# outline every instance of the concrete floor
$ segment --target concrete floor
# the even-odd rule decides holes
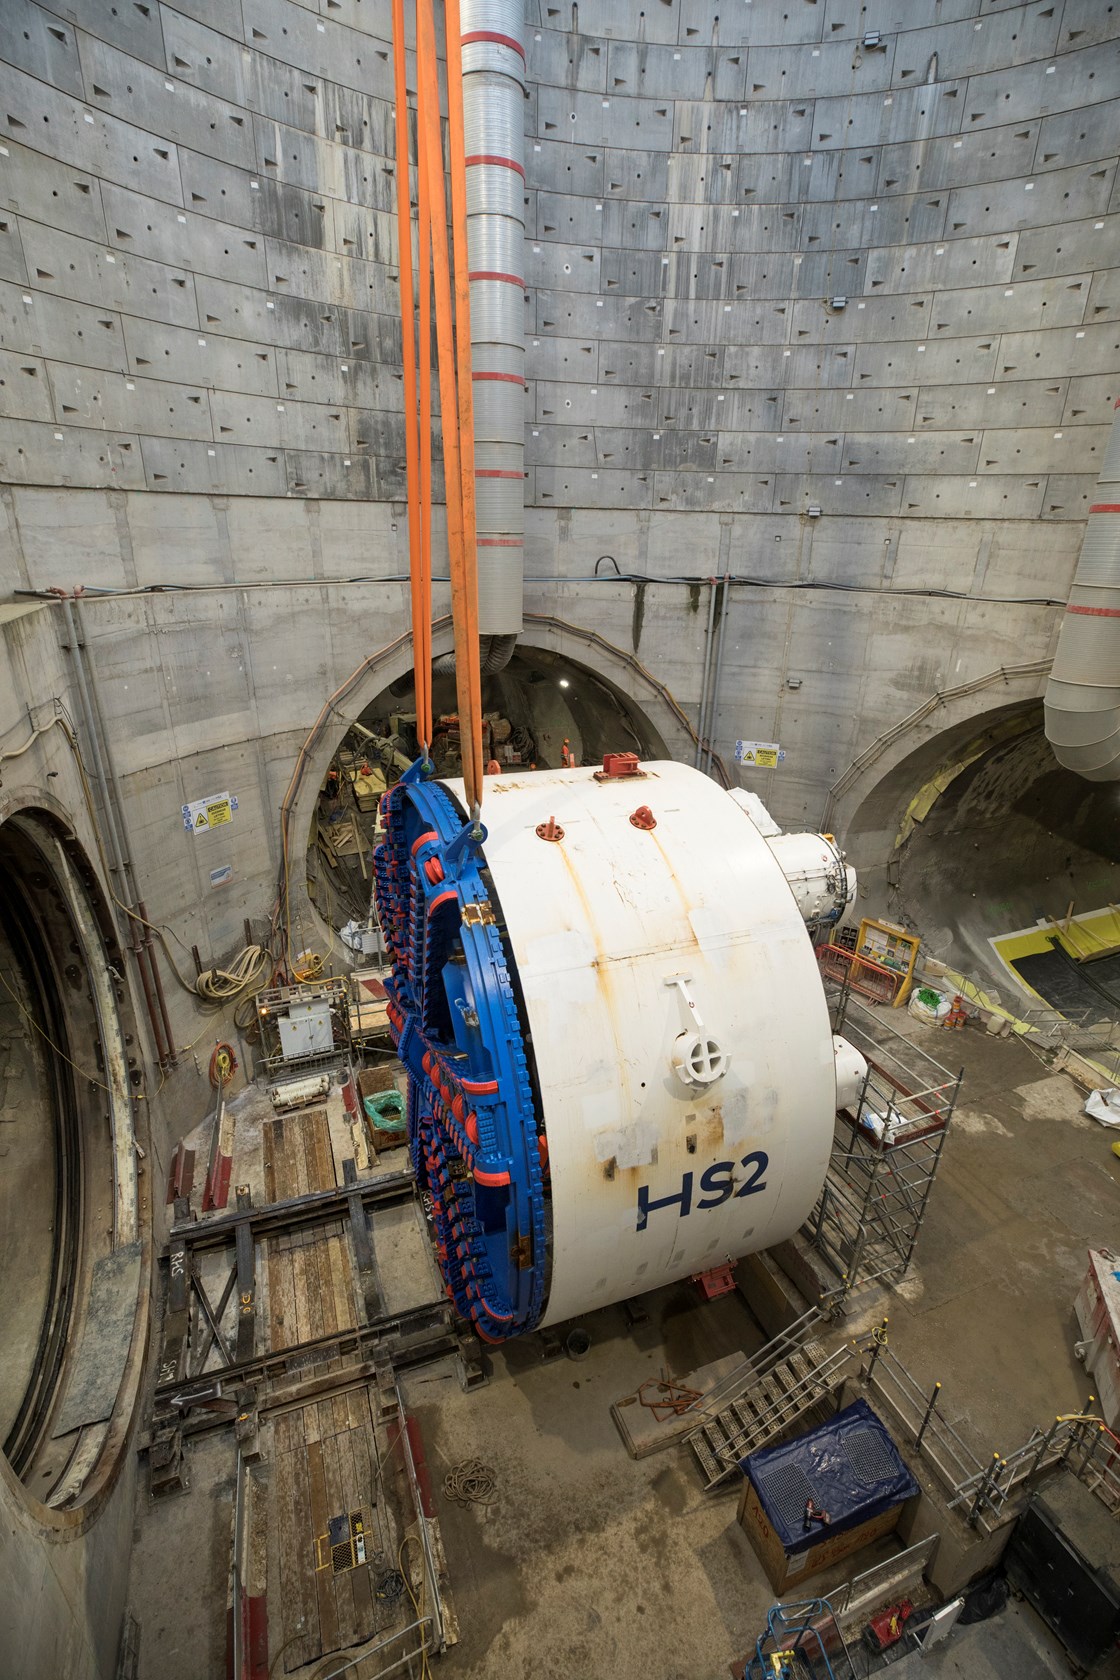
[[[637,1462],[628,1457],[608,1408],[664,1367],[678,1376],[727,1353],[750,1352],[763,1338],[738,1295],[703,1304],[687,1282],[646,1296],[647,1324],[631,1328],[620,1306],[586,1318],[593,1344],[587,1359],[544,1361],[536,1338],[493,1352],[489,1387],[464,1395],[449,1364],[422,1369],[404,1380],[406,1398],[422,1427],[462,1637],[438,1667],[461,1680],[609,1675],[615,1680],[714,1680],[755,1641],[774,1596],[735,1517],[737,1489],[706,1495],[687,1449],[675,1447]],[[979,1455],[1014,1449],[1034,1427],[1084,1404],[1090,1385],[1073,1355],[1073,1301],[1089,1244],[1116,1240],[1120,1163],[1111,1153],[1112,1135],[1081,1114],[1082,1097],[1065,1075],[1052,1075],[1021,1044],[972,1030],[950,1035],[899,1013],[890,1022],[941,1060],[966,1066],[964,1091],[912,1273],[892,1296],[869,1295],[845,1325],[852,1331],[887,1314],[894,1350],[922,1381],[943,1381],[942,1407]],[[223,1546],[227,1544],[232,1442],[201,1453],[192,1473],[214,1528],[194,1535],[174,1504],[151,1510],[140,1491],[132,1602],[142,1622],[160,1619],[141,1642],[141,1678],[216,1671],[225,1617]],[[1061,1658],[1032,1616],[1029,1630],[1045,1657],[1026,1656],[1007,1612],[996,1622],[961,1632],[928,1671],[1010,1678],[1062,1673]],[[443,1477],[454,1464],[476,1455],[493,1469],[498,1495],[492,1506],[461,1508],[442,1496]],[[175,1629],[187,1604],[198,1668]],[[823,1593],[853,1572],[843,1563],[811,1589]]]
[[[587,1359],[543,1362],[535,1338],[494,1354],[490,1386],[481,1393],[462,1395],[451,1373],[425,1372],[408,1379],[405,1398],[421,1423],[461,1625],[461,1642],[440,1665],[463,1680],[532,1673],[538,1680],[587,1675],[693,1680],[725,1673],[728,1660],[752,1641],[773,1595],[734,1516],[738,1489],[706,1497],[686,1449],[676,1448],[636,1461],[628,1457],[608,1408],[666,1365],[678,1376],[724,1352],[748,1351],[762,1339],[737,1295],[701,1305],[687,1285],[660,1290],[645,1298],[650,1324],[630,1331],[621,1308],[607,1308],[580,1321],[594,1339]],[[493,1506],[461,1509],[438,1493],[450,1466],[476,1455],[493,1469],[499,1494]]]
[[[749,1352],[759,1334],[736,1298],[701,1306],[687,1284],[648,1296],[649,1327],[630,1332],[619,1308],[583,1320],[594,1338],[587,1361],[541,1364],[528,1343],[494,1355],[492,1382],[485,1392],[464,1397],[449,1375],[428,1371],[408,1381],[407,1394],[422,1423],[436,1488],[452,1463],[477,1453],[495,1471],[500,1497],[489,1511],[439,1504],[463,1637],[444,1665],[465,1680],[486,1680],[528,1670],[541,1677],[594,1673],[672,1680],[724,1675],[727,1662],[752,1644],[774,1596],[735,1518],[737,1491],[705,1495],[686,1448],[636,1462],[628,1458],[609,1415],[609,1405],[663,1365],[679,1375],[738,1346]],[[1073,1301],[1089,1245],[1116,1240],[1120,1167],[1107,1132],[1081,1114],[1082,1096],[1066,1075],[1051,1075],[1021,1044],[973,1030],[950,1034],[897,1012],[890,1023],[935,1057],[966,1070],[965,1085],[915,1264],[900,1290],[866,1296],[847,1323],[853,1331],[887,1314],[893,1348],[919,1379],[944,1383],[942,1408],[980,1455],[1014,1449],[1036,1426],[1084,1405],[1091,1385],[1073,1354]],[[1047,1658],[1024,1662],[1022,1641],[1000,1633],[989,1667],[975,1666],[989,1635],[971,1629],[968,1645],[975,1669],[944,1667],[945,1674],[1061,1674],[1062,1659],[1032,1615],[1031,1634]]]
[[[1063,1653],[1054,1644],[1040,1618],[1029,1605],[1011,1600],[1001,1613],[987,1622],[957,1627],[944,1643],[931,1649],[928,1654],[912,1652],[887,1670],[892,1680],[932,1680],[936,1676],[946,1680],[1068,1680],[1071,1671]],[[1107,1671],[1097,1668],[1093,1680],[1104,1680],[1117,1672],[1115,1663]]]
[[[952,1033],[919,1022],[902,1010],[892,1012],[891,1025],[951,1068],[965,1067],[964,1083],[911,1273],[887,1300],[868,1301],[855,1324],[888,1314],[893,1348],[920,1380],[943,1383],[941,1410],[966,1424],[966,1435],[983,1454],[1014,1449],[1037,1426],[1083,1406],[1092,1387],[1071,1349],[1078,1333],[1072,1305],[1090,1246],[1115,1245],[1120,1237],[1120,1161],[1110,1150],[1116,1135],[1083,1114],[1083,1095],[1065,1074],[1051,1074],[1016,1038],[994,1039],[976,1027]]]
[[[236,1450],[229,1431],[195,1438],[190,1447],[191,1492],[156,1502],[149,1500],[146,1473],[138,1476],[129,1604],[140,1625],[139,1680],[201,1680],[226,1674],[227,1626],[227,1595],[232,1515],[236,1484]]]

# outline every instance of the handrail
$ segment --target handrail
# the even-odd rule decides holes
[[[803,1345],[812,1327],[823,1321],[824,1316],[818,1307],[812,1306],[794,1322],[745,1359],[706,1393],[693,1402],[685,1411],[709,1415],[759,1381],[782,1359]]]
[[[801,1412],[800,1402],[841,1366],[851,1362],[854,1350],[853,1344],[846,1343],[835,1350],[797,1381],[776,1400],[767,1405],[759,1420],[771,1419],[780,1427],[796,1418]],[[715,1457],[732,1464],[738,1460],[737,1448],[751,1433],[750,1427],[740,1425],[722,1444],[715,1447]]]
[[[873,1011],[856,999],[850,999],[842,1028],[846,1033],[850,1030],[858,1031],[878,1045],[883,1055],[908,1071],[917,1063],[928,1064],[948,1083],[956,1077],[950,1069],[893,1027],[880,1013]],[[887,1040],[892,1040],[905,1049],[906,1061],[890,1049]],[[853,1009],[858,1019],[854,1023],[851,1015]]]

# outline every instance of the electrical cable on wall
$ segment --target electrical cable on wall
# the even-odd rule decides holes
[[[816,592],[913,598],[961,600],[983,604],[1061,607],[1068,605],[1064,597],[990,595],[943,587],[915,585],[852,583],[823,578],[779,579],[731,573],[731,586],[759,589],[778,595],[786,591]],[[324,579],[313,576],[236,584],[173,584],[122,589],[86,587],[86,595],[127,598],[152,594],[195,593],[222,593],[260,589],[303,589],[311,585],[323,589],[370,584],[409,583],[409,574],[397,573],[373,575],[365,573],[338,579]],[[688,587],[709,582],[708,574],[653,575],[631,572],[589,574],[545,575],[528,574],[524,581],[539,584],[595,584],[640,583],[655,587]],[[47,599],[44,591],[15,591],[16,595]],[[450,577],[432,575],[431,582],[449,584]]]

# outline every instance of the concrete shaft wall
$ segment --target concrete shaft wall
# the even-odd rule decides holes
[[[527,608],[594,629],[642,659],[696,714],[707,598],[679,578],[735,574],[716,734],[725,755],[738,738],[780,739],[787,760],[757,782],[783,822],[819,821],[829,787],[878,735],[937,691],[1050,654],[1120,380],[1119,12],[1094,0],[999,5],[987,0],[743,0],[719,12],[694,0],[529,5],[527,131]],[[198,595],[95,600],[85,612],[151,908],[212,957],[238,942],[241,916],[266,909],[276,866],[275,815],[301,739],[326,697],[359,661],[406,630],[403,447],[393,221],[392,78],[386,0],[187,0],[160,6],[82,0],[73,11],[10,0],[0,8],[0,362],[0,470],[6,489],[5,572],[16,585],[196,586]],[[229,787],[241,804],[232,828],[196,843],[181,832],[180,804]],[[973,710],[1041,691],[1037,671],[970,698]],[[211,892],[209,871],[229,864],[234,880]]]
[[[634,651],[696,716],[708,597],[692,580],[734,574],[716,740],[780,739],[786,762],[754,780],[784,824],[819,820],[830,788],[846,774],[838,822],[932,730],[1038,694],[1067,593],[1120,379],[1120,11],[1100,0],[728,0],[718,10],[697,0],[527,0],[526,607]],[[147,909],[210,962],[240,944],[242,917],[267,915],[279,864],[277,814],[303,739],[327,697],[364,659],[391,648],[347,698],[353,714],[408,665],[404,481],[387,0],[1,1],[0,37],[0,583],[12,588],[97,586],[83,613]],[[20,1546],[20,1616],[4,1643],[42,1671],[33,1619],[59,1630],[52,1666],[76,1675],[110,1672],[122,1591],[130,1487],[89,1541],[103,1561],[20,1538],[21,1516],[3,1512],[5,1550]],[[10,663],[0,689],[3,797],[42,799],[86,825],[83,791],[55,730],[22,757],[9,757],[60,703],[78,711],[60,614],[46,610],[5,628]],[[209,1044],[233,1029],[170,991],[179,1044],[196,1043],[156,1103],[156,1143],[204,1114]],[[530,620],[526,637],[609,667],[678,751],[686,744],[633,667],[556,625]],[[181,805],[227,789],[239,798],[233,823],[203,837],[184,832]],[[941,689],[955,698],[879,751],[876,741]],[[329,739],[311,766],[293,832],[297,856]],[[1000,666],[1026,668],[970,690]]]

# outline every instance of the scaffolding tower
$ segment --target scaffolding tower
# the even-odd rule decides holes
[[[839,1295],[846,1296],[858,1285],[900,1281],[909,1268],[925,1216],[964,1071],[952,1072],[887,1023],[884,1012],[863,1004],[845,983],[825,983],[835,1033],[842,1033],[865,1057],[868,1068],[856,1102],[837,1114],[832,1151],[824,1187],[803,1234],[840,1277]]]

